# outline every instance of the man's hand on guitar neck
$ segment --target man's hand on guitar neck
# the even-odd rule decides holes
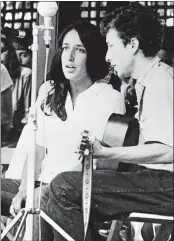
[[[96,138],[95,139],[93,146],[94,150],[93,157],[96,159],[105,159],[109,158],[108,151],[109,148],[102,145],[100,141]]]
[[[166,164],[173,163],[173,148],[170,146],[160,143],[147,144],[135,146],[121,147],[106,147],[102,145],[100,141],[99,141],[96,137],[94,142],[93,140],[93,151],[94,149],[93,158],[96,159],[104,159],[109,162],[111,161],[109,160],[114,160],[114,162],[120,162],[120,161],[128,163],[141,164]],[[78,148],[79,150],[80,148],[80,144]]]
[[[96,159],[104,159],[109,158],[109,154],[108,149],[110,148],[107,148],[101,144],[101,143],[94,135],[93,136],[91,132],[89,132],[88,137],[90,142],[93,143],[94,152],[93,154],[93,158]],[[77,151],[76,149],[75,153],[79,153],[81,158],[81,145],[85,146],[83,145],[85,145],[83,138],[83,135],[81,134],[80,140],[77,145]],[[83,147],[84,149],[86,148],[84,147]],[[79,159],[81,159],[80,157]]]

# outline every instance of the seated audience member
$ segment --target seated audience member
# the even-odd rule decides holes
[[[127,6],[119,8],[106,16],[101,23],[101,31],[106,37],[106,42],[108,46],[108,50],[105,59],[111,63],[120,78],[131,77],[137,80],[136,89],[138,104],[138,112],[135,116],[139,119],[140,128],[139,145],[126,147],[112,147],[110,148],[102,146],[97,136],[94,143],[94,158],[98,158],[96,165],[97,167],[93,174],[92,198],[91,207],[91,217],[86,239],[86,241],[92,241],[92,229],[93,223],[97,220],[111,220],[116,219],[120,215],[128,215],[132,212],[149,213],[163,215],[174,215],[173,194],[174,187],[173,170],[173,80],[173,69],[161,61],[157,55],[159,49],[161,45],[161,38],[162,28],[157,13],[151,9],[136,2]],[[80,241],[84,240],[84,231],[82,205],[82,172],[64,172],[56,176],[51,182],[49,190],[42,199],[41,204],[43,211],[75,240]],[[54,229],[54,241],[65,241],[64,237]],[[127,170],[123,172],[117,171],[117,165],[123,163]],[[43,234],[48,233],[49,229],[47,230],[43,221]],[[50,240],[45,234],[42,240]]]
[[[106,45],[103,36],[101,36],[99,28],[89,23],[81,21],[70,24],[63,32],[60,36],[59,43],[54,57],[52,62],[51,69],[48,75],[48,81],[41,86],[36,104],[37,116],[36,147],[36,164],[35,177],[38,181],[42,180],[45,184],[49,184],[56,175],[64,171],[75,170],[81,170],[81,165],[79,165],[78,154],[74,153],[80,133],[84,128],[88,128],[100,139],[102,138],[107,120],[112,113],[124,114],[125,110],[124,99],[121,93],[113,89],[112,85],[105,82],[105,77],[108,71],[106,61],[105,63]],[[6,174],[6,178],[2,179],[1,186],[2,207],[1,211],[3,215],[15,214],[20,210],[22,201],[26,199],[26,159],[29,143],[32,142],[30,135],[31,131],[30,118],[28,123],[24,128],[20,138],[13,158]],[[35,223],[35,232],[34,237],[36,241],[38,237],[38,227]],[[39,188],[35,188],[36,198],[38,194]],[[44,148],[47,148],[47,155],[45,156]],[[46,96],[46,105],[44,108],[44,100]],[[45,86],[47,91],[45,97]],[[48,187],[44,186],[42,191]],[[36,206],[39,206],[37,201]],[[41,171],[41,164],[43,168]],[[14,166],[16,171],[14,173]]]
[[[174,67],[174,43],[173,45],[174,41],[174,33],[173,28],[168,28],[166,27],[164,31],[164,34],[163,35],[161,48],[158,53],[159,56],[162,60],[164,62],[172,67]]]
[[[12,89],[13,83],[11,78],[5,66],[1,63],[1,147],[3,147],[8,140],[8,134],[12,127]]]
[[[5,65],[12,79],[12,80],[17,77],[20,71],[19,67],[20,65],[19,61],[18,60],[17,56],[15,52],[15,50],[12,45],[11,45],[9,41],[4,34],[1,37],[1,63]]]
[[[21,66],[30,68],[31,70],[32,66],[32,53],[30,49],[29,51],[29,44],[25,38],[23,39],[16,38],[12,40],[12,44],[16,52],[16,54],[20,63]]]
[[[21,66],[18,59],[15,51],[13,47],[7,38],[1,37],[1,63],[3,63],[6,67],[13,81],[12,104],[13,102],[13,127],[16,132],[16,134],[21,132],[23,126],[27,123],[28,119],[28,114],[30,105],[31,91],[31,69]]]

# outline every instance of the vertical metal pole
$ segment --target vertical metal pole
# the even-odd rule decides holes
[[[36,24],[33,27],[33,35],[32,56],[32,81],[31,102],[31,107],[29,117],[29,122],[28,124],[32,126],[33,130],[30,134],[31,134],[31,139],[29,143],[26,143],[30,145],[28,157],[27,172],[27,190],[26,209],[31,211],[34,207],[34,199],[35,179],[35,167],[36,147],[36,127],[37,129],[36,122],[36,110],[35,106],[36,98],[37,76],[37,64],[38,44],[38,34],[39,30]],[[33,214],[29,212],[27,216],[26,223],[26,230],[24,238],[24,240],[31,241],[33,240],[33,220],[34,216]]]

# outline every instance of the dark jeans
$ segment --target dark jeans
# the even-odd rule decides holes
[[[95,221],[107,221],[118,218],[118,216],[127,215],[132,212],[142,212],[165,215],[170,215],[174,214],[173,197],[173,182],[174,184],[173,173],[161,170],[154,170],[140,167],[136,168],[134,172],[121,172],[110,170],[96,170],[93,174],[93,182],[90,223],[87,235],[86,241],[91,241],[92,239],[91,231],[92,223]],[[83,231],[82,194],[82,174],[79,172],[65,172],[54,178],[50,185],[49,195],[47,192],[42,205],[44,211],[61,227],[71,236],[77,241],[82,241],[84,232]],[[64,241],[67,240],[54,230],[55,241]],[[45,240],[48,240],[45,236]]]

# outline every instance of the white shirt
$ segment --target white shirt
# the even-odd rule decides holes
[[[5,66],[1,63],[1,93],[13,85],[13,82],[8,72],[8,71]]]
[[[12,115],[13,117],[12,110],[12,90],[13,82],[6,67],[1,63],[1,128],[3,125],[2,132],[2,142],[4,138],[3,136],[6,136],[9,129],[12,125]]]
[[[137,99],[140,109],[140,102],[143,97],[143,106],[141,115],[139,119],[139,111],[136,115],[136,119],[138,117],[140,125],[140,144],[144,144],[145,142],[152,141],[160,142],[167,145],[173,147],[173,72],[173,68],[160,61],[159,57],[156,57],[151,60],[146,72],[137,82],[136,87]],[[149,164],[144,166],[155,169],[173,170],[173,164]],[[144,95],[142,94],[144,89]]]
[[[72,101],[69,93],[68,93],[65,106],[67,114],[67,121],[62,121],[53,111],[51,116],[45,116],[40,107],[40,106],[44,98],[45,89],[44,85],[41,86],[36,106],[37,106],[37,119],[38,129],[36,133],[36,143],[47,148],[48,152],[47,157],[43,162],[42,182],[49,183],[58,173],[71,170],[81,162],[78,159],[79,155],[73,152],[77,149],[77,146],[81,133],[85,129],[89,129],[100,141],[102,139],[106,124],[109,118],[112,113],[124,114],[125,110],[124,99],[122,94],[112,88],[112,86],[105,83],[100,83],[96,82],[89,88],[80,94],[77,98],[75,106],[73,111]],[[49,81],[46,85],[47,92],[52,88]]]
[[[12,96],[13,98],[13,111],[19,111],[19,109],[24,112],[27,113],[28,113],[30,104],[31,84],[32,71],[30,68],[24,67],[21,66],[21,70],[20,75],[18,78],[15,78],[14,83]]]

